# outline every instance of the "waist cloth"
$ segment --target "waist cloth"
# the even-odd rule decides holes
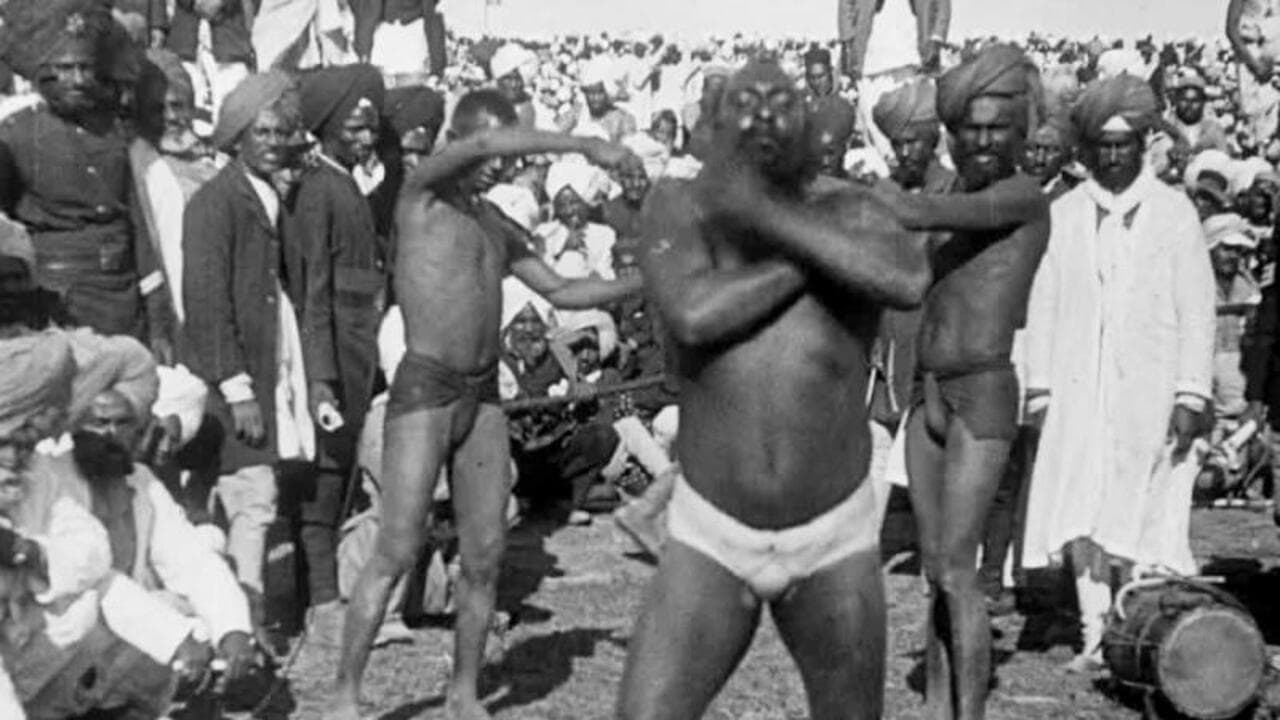
[[[388,419],[419,410],[443,407],[463,398],[477,403],[499,404],[498,375],[498,366],[497,362],[474,373],[466,374],[449,367],[429,356],[409,351],[400,362],[390,388],[386,412]]]
[[[876,550],[879,543],[880,528],[877,495],[872,482],[865,480],[850,496],[822,514],[802,524],[779,530],[767,530],[750,527],[719,509],[696,492],[678,473],[668,511],[668,530],[671,538],[704,555],[741,580],[759,598],[770,601],[782,596],[791,586],[857,553]]]
[[[1020,390],[1013,364],[1008,358],[998,358],[944,370],[919,369],[913,389],[911,406],[913,410],[923,406],[930,429],[936,432],[945,432],[946,421],[952,416],[958,416],[975,438],[1013,440],[1017,437]]]

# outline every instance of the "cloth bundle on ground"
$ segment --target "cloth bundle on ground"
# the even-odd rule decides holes
[[[293,80],[284,72],[274,70],[249,76],[232,90],[222,102],[212,138],[215,148],[229,152],[243,132],[251,126],[260,112],[284,102],[284,111],[296,116],[298,109]]]
[[[949,70],[939,78],[937,89],[937,110],[940,120],[949,128],[954,129],[963,121],[969,102],[979,96],[994,96],[1023,99],[1028,102],[1029,128],[1036,127],[1042,101],[1038,73],[1034,64],[1019,48],[1007,44],[991,44],[971,59]]]
[[[320,68],[303,74],[300,78],[300,107],[303,121],[309,131],[321,138],[328,138],[336,135],[352,112],[363,103],[368,103],[381,118],[386,92],[382,75],[378,69],[368,63],[345,66]]]
[[[1126,129],[1144,135],[1155,126],[1158,116],[1157,102],[1153,91],[1147,82],[1132,75],[1124,74],[1112,78],[1093,82],[1082,92],[1072,113],[1072,120],[1084,140],[1096,140],[1108,129]]]
[[[111,12],[110,3],[105,0],[12,0],[0,4],[0,60],[20,75],[30,80],[36,79],[43,65],[76,43],[87,43],[99,68],[111,79],[125,82],[137,79],[141,64],[141,51],[130,39],[125,29],[116,22]]]
[[[933,125],[938,122],[937,105],[937,88],[931,79],[921,78],[903,85],[882,95],[875,105],[872,112],[873,121],[885,136],[891,139],[899,137],[903,132],[917,125]]]

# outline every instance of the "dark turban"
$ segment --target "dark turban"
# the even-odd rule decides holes
[[[1081,137],[1086,140],[1096,140],[1101,136],[1104,126],[1113,118],[1120,117],[1133,131],[1143,134],[1152,129],[1157,122],[1158,110],[1155,94],[1147,82],[1127,74],[1095,82],[1085,88],[1072,111],[1072,121]]]
[[[242,134],[252,125],[260,112],[275,105],[292,90],[292,80],[283,72],[276,70],[249,76],[234,88],[224,99],[219,112],[212,139],[215,147],[228,153]]]
[[[381,117],[386,93],[381,73],[371,65],[360,64],[347,66],[322,68],[301,76],[301,104],[302,118],[307,128],[321,138],[333,137],[362,99],[371,104],[377,115]]]
[[[910,127],[925,124],[935,127],[938,121],[937,110],[937,90],[933,82],[926,79],[918,79],[884,94],[877,102],[872,111],[873,121],[885,136],[891,139],[897,138]]]
[[[949,128],[954,128],[963,121],[969,101],[980,96],[997,96],[1013,98],[1024,98],[1039,104],[1039,99],[1034,97],[1039,88],[1038,73],[1034,65],[1020,49],[1008,44],[994,44],[986,47],[974,57],[944,73],[938,80],[937,95],[937,110],[939,118]]]
[[[176,90],[189,102],[194,104],[195,94],[192,81],[180,58],[171,51],[163,49],[152,49],[147,51],[141,82],[141,94],[161,98],[169,90]]]
[[[1037,136],[1043,132],[1056,134],[1063,146],[1069,148],[1075,146],[1077,141],[1076,130],[1068,115],[1064,113],[1055,113],[1046,118],[1034,132]]]
[[[832,57],[830,52],[824,48],[813,48],[804,54],[803,60],[805,65],[812,65],[819,64],[831,66],[832,62]]]
[[[113,80],[136,80],[138,68],[138,53],[123,28],[116,23],[106,0],[11,0],[0,4],[0,58],[18,74],[34,81],[43,66],[73,43],[86,43],[90,48],[98,69]]]
[[[389,90],[386,96],[386,114],[390,124],[398,136],[402,136],[407,132],[416,128],[424,127],[438,132],[444,121],[445,104],[443,96],[430,88],[422,87],[403,87]]]

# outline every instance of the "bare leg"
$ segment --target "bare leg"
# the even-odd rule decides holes
[[[886,619],[884,594],[878,552],[870,551],[857,554],[801,582],[771,608],[782,637],[797,663],[804,681],[812,720],[879,720],[883,711]]]
[[[390,595],[395,584],[414,564],[425,541],[435,482],[450,446],[450,430],[454,413],[451,406],[413,412],[386,421],[383,484],[383,516],[373,555],[364,567],[354,588],[348,605],[334,695],[325,716],[331,720],[353,720],[357,719],[361,682],[373,642],[385,614]]]
[[[943,551],[942,530],[943,519],[942,490],[945,468],[945,450],[930,432],[923,407],[913,411],[907,425],[906,460],[909,479],[909,489],[923,561],[926,568]],[[950,720],[953,716],[951,692],[951,665],[946,641],[945,614],[937,587],[930,577],[930,594],[925,623],[926,716],[938,720]]]
[[[760,604],[738,579],[710,559],[676,541],[668,543],[630,642],[616,717],[626,720],[686,720],[700,717],[748,649],[759,620]]]
[[[945,521],[942,525],[942,552],[926,565],[926,570],[945,601],[950,635],[950,654],[956,717],[960,720],[980,720],[984,717],[990,678],[991,631],[989,618],[977,571],[977,550],[983,538],[987,518],[1011,449],[1010,440],[975,438],[961,417],[952,417],[948,427],[945,476],[941,489]]]
[[[481,405],[477,410],[470,432],[455,453],[451,468],[452,496],[457,522],[461,571],[457,589],[457,617],[455,623],[455,648],[452,681],[448,696],[446,715],[451,718],[482,720],[491,717],[480,705],[477,690],[479,677],[496,601],[497,587],[506,534],[506,507],[509,495],[509,443],[506,416],[496,405]]]

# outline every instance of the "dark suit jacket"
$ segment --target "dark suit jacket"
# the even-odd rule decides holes
[[[909,2],[917,19],[917,42],[922,54],[927,42],[935,36],[946,39],[949,31],[951,11],[951,0],[839,0],[838,15],[838,35],[842,43],[850,43],[853,66],[860,74],[876,15],[886,2]]]
[[[297,260],[286,261],[277,227],[272,225],[240,162],[231,162],[191,197],[184,214],[183,252],[184,256],[183,298],[187,309],[182,356],[185,364],[210,386],[208,412],[221,425],[225,439],[221,463],[224,472],[255,465],[270,464],[276,460],[275,393],[277,378],[278,286],[291,289],[287,267]],[[243,372],[252,378],[253,391],[262,411],[267,437],[262,447],[251,447],[236,439],[229,409],[218,384]],[[297,295],[289,293],[297,308]]]
[[[1247,381],[1245,396],[1250,402],[1261,402],[1271,408],[1269,421],[1273,428],[1280,429],[1280,359],[1277,355],[1277,335],[1280,330],[1280,287],[1274,282],[1264,288],[1252,328],[1242,343],[1242,369]]]
[[[285,209],[283,224],[287,256],[301,258],[301,270],[293,286],[301,300],[298,307],[305,363],[309,381],[325,381],[335,390],[345,422],[343,433],[350,442],[321,442],[321,460],[349,466],[348,451],[354,451],[354,442],[369,406],[378,369],[377,334],[385,302],[388,281],[386,243],[379,237],[370,205],[349,174],[321,160],[304,173],[294,197]]]
[[[210,23],[211,30],[212,52],[216,61],[225,63],[244,62],[252,71],[256,66],[250,31],[252,20],[256,13],[257,0],[224,0],[223,12]],[[166,0],[150,0],[148,24],[150,28],[167,31],[166,47],[184,60],[195,61],[197,48],[200,17],[195,11],[193,0],[175,0],[172,18],[168,17]]]

